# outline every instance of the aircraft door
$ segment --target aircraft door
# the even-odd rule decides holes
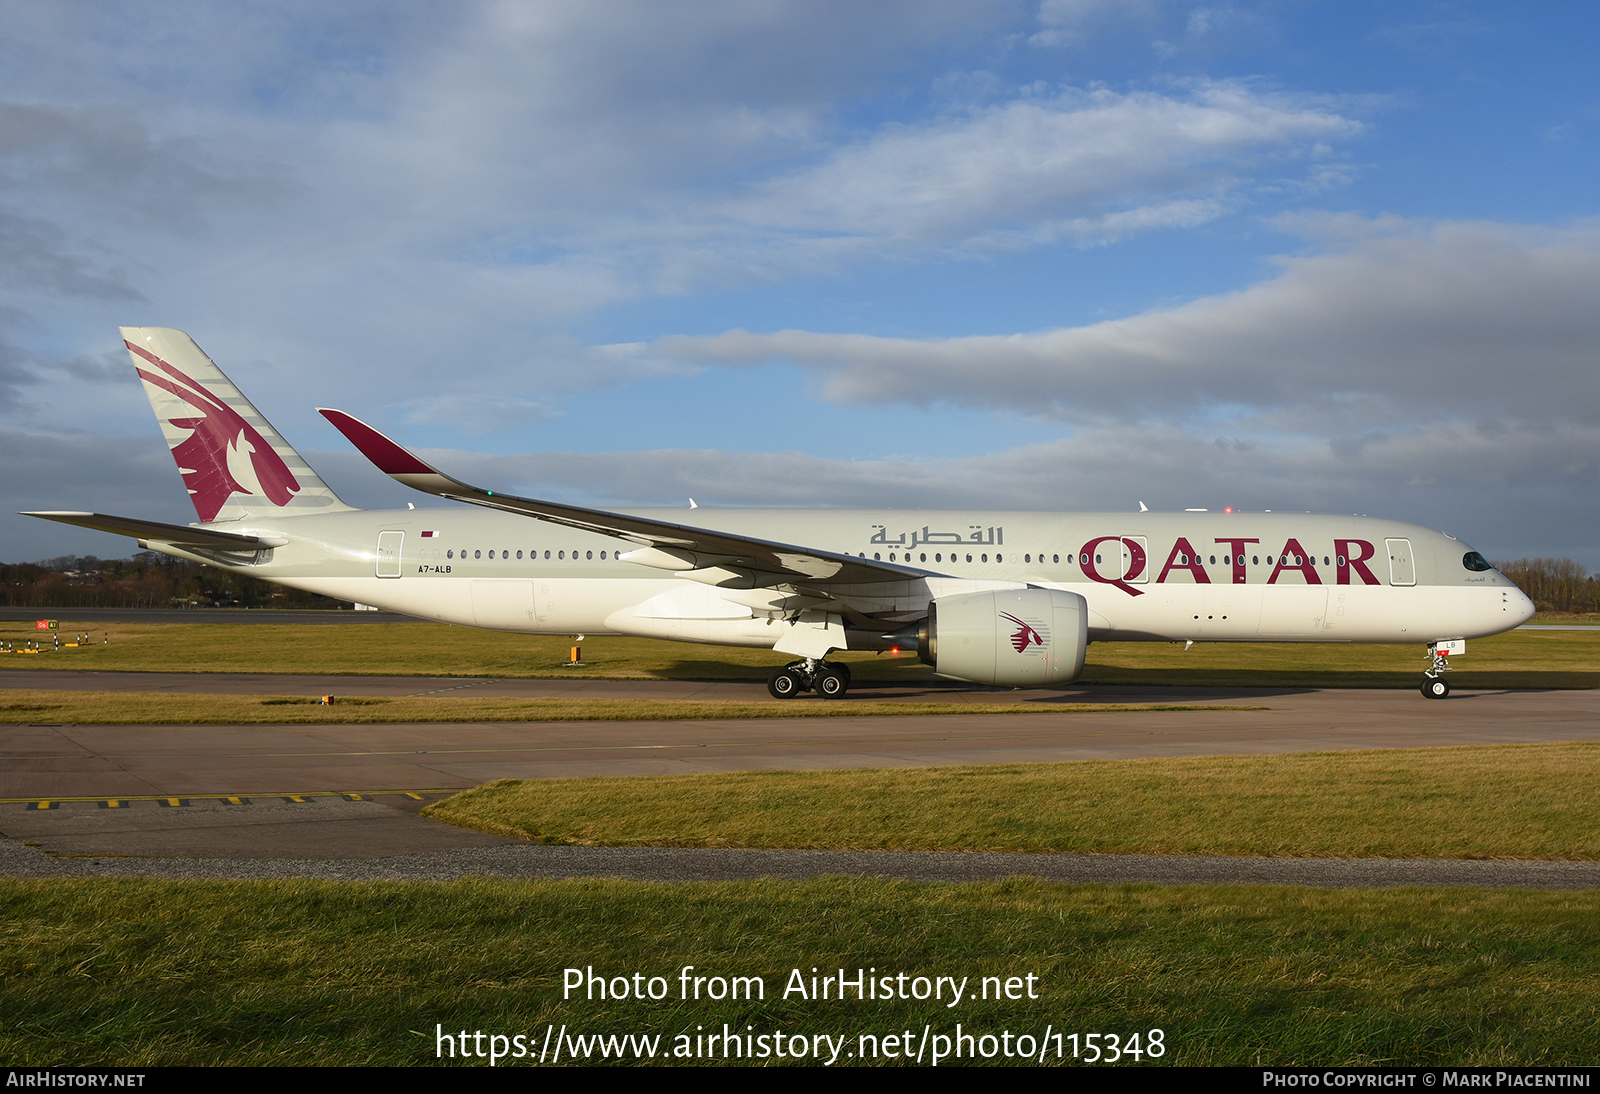
[[[1386,539],[1386,545],[1389,553],[1391,586],[1415,586],[1415,568],[1411,545],[1408,539]]]
[[[376,576],[380,578],[399,578],[401,574],[401,563],[405,533],[401,531],[380,531],[378,538],[376,560]]]
[[[1147,538],[1140,536],[1125,536],[1120,539],[1121,557],[1121,569],[1119,577],[1126,582],[1132,584],[1144,584],[1149,582],[1149,560]]]

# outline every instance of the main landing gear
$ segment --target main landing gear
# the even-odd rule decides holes
[[[792,699],[802,692],[814,690],[825,699],[843,698],[849,688],[851,677],[848,665],[841,663],[829,663],[817,658],[808,658],[774,670],[768,678],[768,689],[773,698]]]
[[[1447,697],[1451,690],[1448,682],[1442,677],[1442,673],[1450,671],[1447,654],[1430,644],[1428,650],[1431,660],[1431,667],[1425,671],[1420,690],[1424,696],[1431,699],[1442,699]]]

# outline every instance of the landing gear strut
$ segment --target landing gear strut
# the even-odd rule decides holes
[[[828,663],[818,658],[808,658],[774,670],[768,678],[768,691],[774,698],[785,699],[793,698],[803,691],[814,690],[825,699],[843,698],[852,682],[848,665]]]
[[[1431,661],[1431,667],[1425,671],[1421,687],[1421,691],[1424,696],[1433,699],[1442,699],[1447,697],[1451,690],[1448,682],[1442,677],[1443,673],[1450,671],[1447,654],[1441,651],[1434,645],[1430,643],[1428,650]]]

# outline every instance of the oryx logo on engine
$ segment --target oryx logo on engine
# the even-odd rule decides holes
[[[1001,616],[1015,624],[1018,629],[1011,636],[1010,642],[1019,654],[1025,652],[1029,645],[1035,644],[1041,647],[1045,645],[1045,640],[1035,628],[1014,615],[1002,612]]]

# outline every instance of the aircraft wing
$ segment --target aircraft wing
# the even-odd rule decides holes
[[[241,551],[283,546],[290,541],[281,537],[268,537],[228,532],[214,529],[172,524],[86,512],[62,511],[37,511],[20,514],[132,537],[141,540],[154,540],[176,546]]]
[[[626,540],[656,550],[646,557],[642,551],[632,561],[674,570],[727,569],[758,587],[781,584],[830,585],[909,580],[926,574],[915,568],[618,513],[517,497],[466,484],[441,472],[367,424],[340,410],[317,408],[377,468],[407,486],[435,496],[506,511]]]

